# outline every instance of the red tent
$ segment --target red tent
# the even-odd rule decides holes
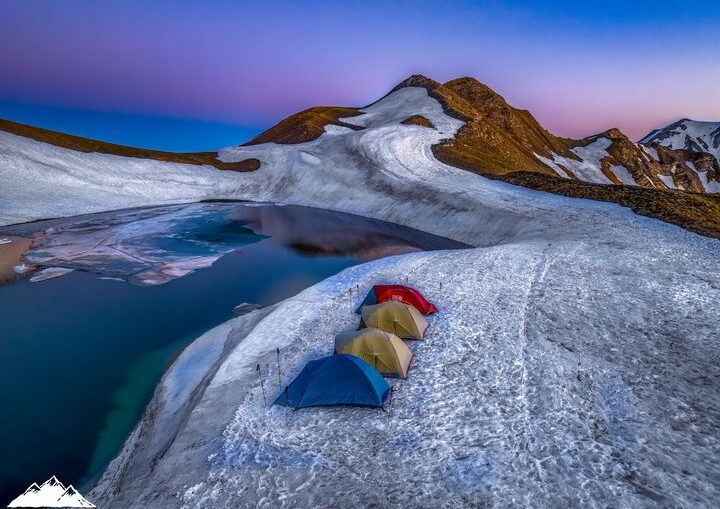
[[[393,300],[401,302],[412,306],[425,315],[437,312],[437,308],[430,302],[425,299],[420,292],[410,287],[402,285],[374,285],[361,305],[358,309],[357,312],[365,305],[371,305]]]

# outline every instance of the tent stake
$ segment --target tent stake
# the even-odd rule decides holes
[[[263,397],[263,399],[265,407],[267,407],[267,403],[265,391],[264,386],[264,380],[263,382],[261,371],[260,364],[257,364],[256,370],[258,374],[260,381]]]

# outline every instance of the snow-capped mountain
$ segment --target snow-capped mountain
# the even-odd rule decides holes
[[[555,170],[560,177],[602,184],[618,184],[658,189],[679,190],[713,194],[720,192],[720,166],[711,154],[685,149],[673,149],[656,143],[646,144],[633,142],[617,129],[612,129],[602,133],[574,142],[571,150],[577,158],[568,158],[554,153],[550,159],[537,154],[538,159]]]
[[[675,150],[687,150],[695,152],[703,152],[711,154],[720,163],[720,122],[696,121],[688,119],[682,119],[663,128],[654,130],[644,137],[640,142],[649,146],[656,144]]]
[[[54,475],[52,477],[39,486],[35,482],[28,487],[25,492],[9,503],[8,508],[71,508],[80,507],[93,508],[96,506],[87,500],[71,485],[66,488]]]
[[[664,128],[654,130],[640,141],[645,150],[661,163],[664,171],[659,175],[669,188],[711,193],[720,193],[720,122],[706,122],[683,119]]]

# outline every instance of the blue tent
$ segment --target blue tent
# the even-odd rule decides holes
[[[275,401],[275,404],[298,408],[314,406],[349,405],[356,406],[381,407],[390,393],[390,387],[379,372],[366,362],[358,357],[347,354],[338,354],[308,362],[301,372]]]

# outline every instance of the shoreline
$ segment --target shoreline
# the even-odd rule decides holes
[[[22,257],[29,249],[33,241],[32,238],[10,235],[4,235],[0,234],[0,239],[7,239],[11,242],[0,244],[0,284],[6,284],[22,278],[23,274],[15,271],[15,267],[22,264]]]

